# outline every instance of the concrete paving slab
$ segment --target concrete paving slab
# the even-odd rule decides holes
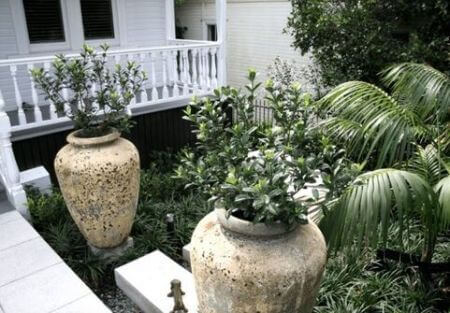
[[[22,219],[13,220],[2,224],[0,228],[0,251],[4,250],[29,240],[40,237],[39,235],[33,228],[25,219],[21,218]]]
[[[37,238],[25,242],[4,250],[0,251],[0,287],[19,279],[23,278],[33,273],[64,261],[54,252],[42,238]]]
[[[174,279],[179,279],[182,283],[182,289],[185,293],[183,300],[189,312],[197,312],[197,301],[193,277],[191,273],[159,251],[155,251],[147,255],[127,264],[115,269],[115,277],[117,286],[145,313],[166,313],[172,311],[174,304],[174,299],[167,296],[170,291],[170,282]]]
[[[182,250],[182,252],[183,260],[187,262],[190,266],[190,257],[191,247],[191,243],[190,243],[186,245],[185,245]]]
[[[22,217],[19,212],[15,210],[11,210],[4,213],[0,214],[0,225],[16,220],[21,219]]]
[[[51,312],[77,300],[91,293],[90,289],[77,277],[67,265],[61,263],[35,273],[17,281],[8,284],[0,288],[0,300],[4,313],[44,313]]]
[[[111,311],[92,293],[65,306],[61,308],[51,312],[52,313],[111,313]]]

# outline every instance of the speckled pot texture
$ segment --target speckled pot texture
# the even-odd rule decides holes
[[[192,238],[191,263],[199,305],[199,313],[311,313],[313,308],[326,262],[326,245],[322,234],[313,221],[306,225],[299,225],[289,232],[281,223],[269,227],[263,224],[253,224],[234,217],[226,218],[224,210],[217,210],[208,215],[197,225]]]
[[[138,200],[140,172],[140,163],[138,151],[132,143],[125,139],[121,138],[119,133],[113,130],[109,134],[100,137],[86,138],[77,137],[77,132],[70,133],[67,138],[68,144],[59,151],[55,160],[55,169],[60,187],[66,203],[71,215],[82,234],[91,245],[98,248],[113,248],[123,243],[129,236],[135,215]]]

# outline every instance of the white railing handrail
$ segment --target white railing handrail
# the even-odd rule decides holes
[[[107,55],[110,56],[132,54],[137,54],[147,52],[156,52],[176,50],[186,50],[203,48],[212,47],[210,48],[220,47],[220,44],[218,42],[206,41],[196,41],[196,43],[181,45],[172,45],[152,47],[133,48],[125,49],[111,50],[107,52]],[[18,58],[6,59],[0,60],[0,67],[4,66],[19,65],[26,65],[32,63],[41,63],[45,62],[52,61],[57,58],[55,54],[50,56],[26,57],[22,58]],[[63,55],[67,58],[76,58],[80,57],[80,53],[72,53]]]

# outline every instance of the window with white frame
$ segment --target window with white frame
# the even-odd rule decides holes
[[[81,0],[81,10],[84,33],[85,40],[111,39],[115,37],[114,33],[114,29],[113,12],[111,0]]]
[[[119,23],[119,8],[119,0],[9,0],[13,14],[19,53],[24,54],[73,50],[77,51],[87,41],[94,46],[104,42],[114,46],[121,44],[119,35],[124,29],[124,23]],[[122,7],[124,2],[120,1]]]
[[[60,2],[60,0],[23,0],[23,3],[25,14],[29,40],[31,44],[44,43],[65,42],[65,37],[63,19]]]

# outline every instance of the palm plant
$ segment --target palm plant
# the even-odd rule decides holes
[[[320,105],[331,115],[324,123],[334,138],[346,143],[349,153],[357,159],[371,166],[372,171],[360,175],[346,189],[339,198],[331,202],[331,208],[320,223],[328,239],[332,249],[355,242],[374,246],[387,241],[389,225],[396,219],[400,225],[399,240],[413,219],[421,218],[424,240],[421,262],[431,262],[438,233],[450,226],[450,168],[448,160],[450,122],[450,78],[446,75],[424,64],[404,63],[390,67],[381,73],[382,81],[391,94],[372,84],[359,81],[346,82],[336,87],[320,101]]]

